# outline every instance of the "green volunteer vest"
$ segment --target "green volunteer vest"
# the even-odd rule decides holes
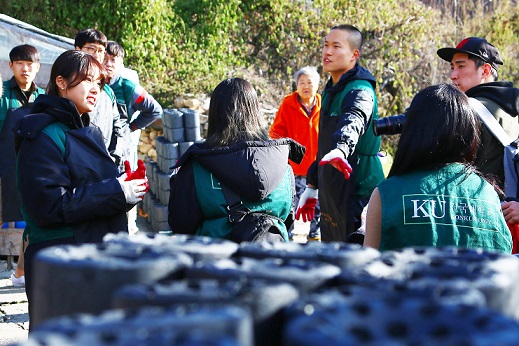
[[[233,225],[229,224],[226,210],[227,202],[217,179],[197,162],[193,160],[193,168],[197,198],[203,215],[204,221],[195,234],[215,238],[224,238],[228,239]],[[253,211],[262,211],[285,220],[289,215],[292,205],[291,170],[287,167],[286,173],[280,183],[273,192],[260,202],[249,202],[242,199],[243,205]],[[284,223],[274,219],[281,231],[284,237],[288,242],[288,234]]]
[[[511,252],[511,236],[501,211],[500,202],[494,188],[483,179],[474,173],[466,174],[462,164],[452,164],[436,171],[420,171],[400,176],[391,177],[379,184],[382,207],[381,251],[417,246],[456,246],[470,248],[480,248],[491,251]]]
[[[334,113],[338,114],[342,114],[342,103],[347,94],[352,90],[364,90],[370,93],[374,101],[373,109],[370,121],[367,126],[364,134],[360,137],[355,149],[358,155],[357,173],[354,181],[355,187],[356,195],[361,196],[370,196],[377,184],[384,180],[384,175],[381,163],[378,157],[378,153],[380,149],[380,137],[374,135],[372,128],[373,120],[378,118],[378,102],[372,85],[367,80],[354,80],[347,84],[343,91],[335,97],[329,111],[330,114]],[[322,100],[323,105],[327,104],[327,99],[329,95],[325,93]]]

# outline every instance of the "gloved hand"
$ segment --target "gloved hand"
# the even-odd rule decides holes
[[[149,186],[146,176],[146,169],[145,165],[143,161],[139,159],[138,161],[138,165],[137,169],[133,172],[131,170],[130,164],[128,160],[124,161],[125,171],[127,177],[126,179],[127,181],[137,179],[146,179],[145,188],[146,186],[145,192],[148,192]]]
[[[146,177],[146,169],[145,165],[143,161],[139,159],[138,161],[138,165],[137,169],[133,172],[131,171],[130,162],[126,160],[124,163],[125,168],[125,172],[127,176],[127,180],[140,179],[142,179]]]
[[[303,218],[303,222],[312,221],[315,215],[315,209],[318,199],[318,190],[310,187],[306,187],[305,191],[304,191],[299,200],[298,206],[296,212],[296,220],[299,220],[301,215]]]
[[[136,204],[141,201],[146,192],[147,188],[147,179],[139,179],[127,180],[127,176],[126,173],[117,178],[117,179],[120,184],[124,194],[127,204]]]
[[[352,169],[346,159],[343,151],[337,148],[332,150],[323,157],[319,163],[320,167],[326,164],[330,164],[344,175],[345,179],[348,180],[352,171]]]

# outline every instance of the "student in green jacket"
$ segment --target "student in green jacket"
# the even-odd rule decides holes
[[[1,211],[0,220],[2,224],[6,222],[14,222],[23,220],[20,209],[20,200],[16,188],[15,173],[16,161],[13,143],[13,134],[12,129],[17,119],[25,114],[29,113],[33,103],[39,94],[43,94],[44,90],[36,85],[34,81],[40,68],[40,55],[36,47],[26,44],[14,47],[9,54],[9,67],[13,73],[13,77],[3,82],[4,94],[0,93],[0,149],[1,153],[0,157]],[[10,276],[13,286],[25,286],[23,251],[24,246],[23,241],[20,247],[20,254],[15,272]]]

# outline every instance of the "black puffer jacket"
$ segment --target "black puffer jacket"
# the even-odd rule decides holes
[[[478,99],[490,112],[509,136],[511,140],[517,139],[519,135],[519,124],[518,120],[519,108],[519,89],[513,87],[512,82],[502,81],[493,82],[480,84],[466,91],[466,95]],[[492,175],[497,181],[498,185],[502,188],[504,187],[503,146],[497,138],[490,132],[486,126],[481,126],[481,144],[477,150],[474,163],[480,172]]]
[[[105,234],[123,231],[127,231],[126,211],[128,206],[117,178],[118,169],[107,153],[101,133],[97,128],[83,125],[89,120],[82,119],[73,103],[66,99],[54,96],[40,95],[35,101],[32,114],[25,116],[18,121],[15,127],[17,158],[17,183],[22,202],[22,212],[27,223],[27,231],[30,243],[74,235],[77,243],[99,242]]]
[[[212,148],[204,143],[196,143],[180,158],[176,166],[180,171],[170,179],[169,225],[175,233],[181,233],[194,234],[209,217],[203,213],[201,204],[211,204],[215,210],[227,204],[222,193],[211,195],[209,189],[204,192],[197,191],[195,174],[193,166],[195,161],[236,193],[245,201],[258,204],[265,203],[268,196],[270,200],[270,206],[274,206],[267,214],[278,216],[281,209],[292,210],[292,192],[287,201],[280,192],[272,194],[281,184],[280,183],[287,174],[288,158],[297,163],[302,160],[305,148],[298,143],[288,138],[274,140],[252,141],[240,141],[232,146]],[[227,218],[227,213],[223,209],[218,212],[213,210],[212,219]],[[293,187],[293,175],[290,169],[291,178]]]

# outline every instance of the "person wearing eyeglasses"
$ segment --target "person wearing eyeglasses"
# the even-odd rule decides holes
[[[117,106],[115,94],[106,83],[93,110],[89,113],[91,125],[98,127],[102,133],[105,145],[111,156],[121,172],[124,170],[123,162],[129,158],[129,151],[128,142],[122,139],[127,137],[126,133],[128,130],[120,116]],[[99,30],[90,28],[79,31],[75,38],[75,49],[80,50],[94,57],[102,66],[105,56],[107,41],[107,37]]]

